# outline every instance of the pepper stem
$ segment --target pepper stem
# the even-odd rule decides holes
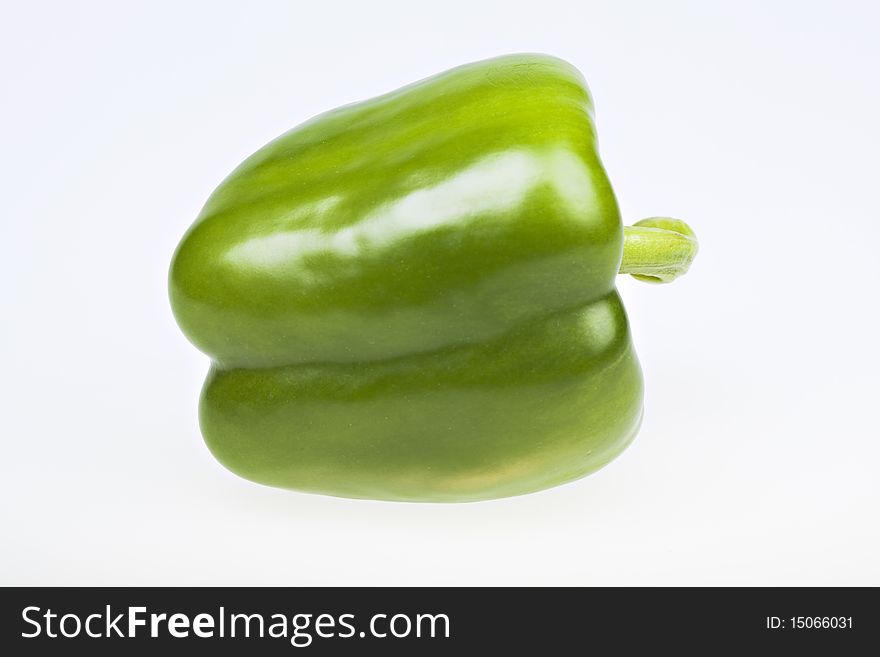
[[[695,234],[685,222],[677,219],[661,217],[653,217],[639,221],[632,226],[624,226],[624,238],[623,255],[619,274],[629,274],[641,281],[657,283],[669,283],[686,272],[698,252],[698,245]]]

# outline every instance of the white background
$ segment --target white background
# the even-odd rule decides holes
[[[371,2],[39,2],[10,4],[0,22],[2,280],[0,518],[0,584],[313,584],[545,584],[549,585],[688,584],[880,584],[880,429],[878,425],[878,280],[880,152],[880,15],[872,2],[479,2]],[[702,250],[689,275],[666,288],[620,279],[647,385],[646,420],[634,446],[606,469],[574,484],[526,497],[466,505],[415,505],[343,500],[264,488],[228,474],[205,449],[197,427],[197,396],[209,361],[185,341],[170,313],[165,282],[172,250],[214,186],[252,150],[319,111],[369,97],[465,62],[516,51],[541,51],[567,58],[584,72],[595,98],[602,153],[627,222],[659,213],[685,218],[698,231]]]

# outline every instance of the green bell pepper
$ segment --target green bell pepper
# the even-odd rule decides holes
[[[463,66],[388,94],[323,114],[276,139],[247,159],[215,191],[177,249],[169,275],[173,313],[188,338],[213,360],[200,402],[200,423],[208,447],[223,465],[249,480],[280,487],[348,497],[416,501],[471,501],[527,493],[582,477],[613,460],[634,438],[642,416],[642,378],[614,277],[619,271],[663,283],[686,271],[697,244],[688,226],[674,219],[651,219],[624,230],[615,197],[597,153],[592,101],[581,74],[567,62],[544,55],[513,55]]]

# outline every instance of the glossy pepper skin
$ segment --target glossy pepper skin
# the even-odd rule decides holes
[[[544,55],[515,55],[466,65],[377,98],[322,114],[271,142],[240,165],[213,194],[175,252],[170,274],[170,294],[175,317],[190,340],[213,360],[200,402],[200,424],[209,449],[227,468],[248,479],[273,486],[347,497],[413,501],[472,501],[527,493],[581,477],[612,461],[635,436],[642,413],[642,379],[615,281],[621,262],[624,235],[616,200],[597,153],[592,101],[580,72],[564,61]]]

